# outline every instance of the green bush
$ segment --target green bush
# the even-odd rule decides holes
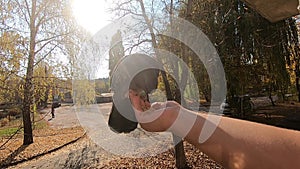
[[[167,98],[165,92],[158,89],[155,90],[149,94],[149,99],[151,103],[156,102],[163,102],[167,101]]]

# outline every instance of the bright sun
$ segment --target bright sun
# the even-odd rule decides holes
[[[108,11],[109,5],[109,3],[105,0],[73,0],[73,13],[78,23],[84,27],[87,30],[93,34],[94,34],[106,25],[110,23],[109,21],[111,18],[111,16]]]
[[[110,5],[108,1],[109,0],[73,0],[72,5],[72,7],[73,13],[78,23],[84,28],[91,33],[94,34],[110,23],[111,17],[112,16],[108,11]],[[108,71],[109,73],[108,67],[108,63],[104,62],[106,63],[101,63],[102,65],[100,72],[97,73],[97,77],[108,77]]]

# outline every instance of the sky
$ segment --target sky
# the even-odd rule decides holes
[[[73,0],[72,8],[73,10],[73,14],[75,17],[79,25],[80,25],[89,32],[93,35],[94,35],[100,30],[111,22],[112,15],[108,12],[110,5],[111,5],[109,0]],[[108,77],[109,72],[108,67],[108,62],[106,63],[101,63],[101,67],[96,76],[97,78],[101,78]]]
[[[110,4],[108,0],[73,0],[73,13],[78,23],[84,28],[88,31],[93,34],[97,33],[100,29],[109,24],[111,19],[111,15],[108,11]]]

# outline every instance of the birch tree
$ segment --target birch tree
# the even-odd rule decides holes
[[[33,83],[34,67],[43,60],[47,58],[50,54],[63,56],[66,50],[66,44],[71,41],[67,41],[68,37],[75,36],[76,30],[75,22],[71,15],[70,5],[68,1],[60,0],[4,0],[3,2],[6,11],[11,14],[5,20],[4,28],[18,32],[26,41],[21,45],[24,50],[24,61],[23,63],[25,67],[24,74],[24,94],[22,110],[23,114],[24,136],[23,144],[26,145],[33,143],[31,120],[30,115],[32,111],[34,88]]]

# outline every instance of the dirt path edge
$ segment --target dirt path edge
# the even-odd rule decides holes
[[[80,136],[77,138],[75,138],[75,139],[68,142],[58,147],[52,149],[48,151],[38,154],[26,159],[24,159],[7,164],[1,165],[0,164],[0,168],[5,168],[17,165],[21,163],[29,161],[42,156],[46,155],[61,149],[66,146],[74,143],[86,136],[86,132],[84,133]]]

